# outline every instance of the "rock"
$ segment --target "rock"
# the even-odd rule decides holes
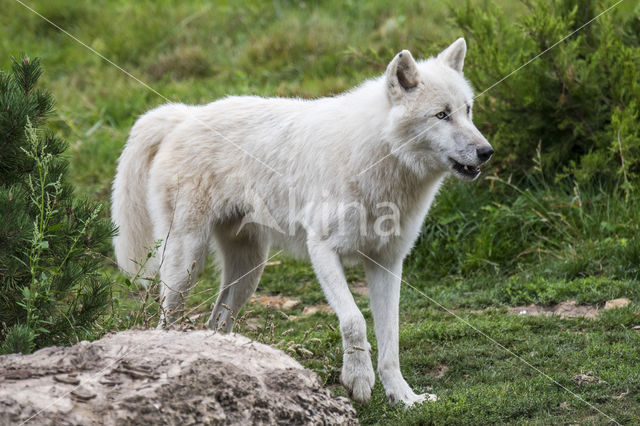
[[[107,336],[93,343],[81,342],[71,347],[48,347],[29,355],[12,354],[0,357],[0,425],[19,424],[28,421],[30,425],[199,424],[357,424],[355,411],[346,398],[334,398],[322,384],[317,375],[277,349],[252,341],[240,335],[223,335],[210,331],[192,331],[130,330]]]
[[[619,298],[611,300],[610,300],[605,303],[604,310],[614,309],[617,308],[624,307],[631,303],[630,299],[624,298]]]

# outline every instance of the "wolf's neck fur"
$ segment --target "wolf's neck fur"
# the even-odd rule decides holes
[[[383,76],[366,81],[353,89],[335,97],[318,99],[316,102],[330,108],[335,114],[330,114],[334,126],[338,121],[341,128],[350,130],[344,136],[345,142],[349,147],[349,157],[341,160],[349,163],[347,169],[357,171],[355,175],[350,178],[352,185],[358,189],[363,200],[372,204],[385,201],[395,202],[400,209],[406,208],[412,210],[412,206],[430,202],[448,171],[433,167],[417,170],[404,163],[396,153],[392,152],[394,145],[386,131],[392,106],[387,95]]]

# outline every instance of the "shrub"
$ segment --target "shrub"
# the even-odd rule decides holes
[[[13,61],[12,73],[0,73],[0,353],[25,352],[50,344],[66,344],[90,337],[97,328],[96,321],[109,305],[111,282],[99,274],[100,253],[108,249],[114,229],[110,222],[99,218],[101,205],[74,197],[73,188],[65,181],[68,162],[62,155],[66,147],[65,142],[43,129],[45,118],[53,110],[53,99],[47,91],[35,88],[42,71],[38,60],[24,57]]]
[[[580,182],[599,180],[620,183],[628,196],[640,174],[640,79],[637,71],[640,67],[640,7],[634,2],[624,2],[580,30],[582,26],[614,3],[591,0],[528,0],[523,2],[528,9],[516,25],[488,0],[481,10],[467,2],[466,6],[452,11],[456,22],[472,45],[466,61],[465,74],[481,89],[489,87],[572,32],[576,33],[494,87],[478,100],[477,121],[484,124],[484,131],[497,148],[493,164],[501,173],[522,176],[530,171],[536,145],[541,144],[545,173],[554,178],[573,176]]]
[[[497,85],[477,99],[476,121],[497,149],[491,164],[496,174],[473,184],[450,181],[441,191],[408,263],[409,269],[423,279],[431,280],[450,275],[515,276],[515,282],[529,283],[532,277],[561,282],[570,282],[593,276],[621,280],[637,280],[640,275],[640,217],[635,187],[640,181],[640,55],[640,6],[633,2],[623,2]],[[612,2],[565,0],[523,1],[529,10],[519,18],[519,24],[515,26],[489,1],[480,9],[469,4],[452,12],[470,44],[464,72],[480,89],[489,87],[605,10]]]
[[[640,211],[637,196],[626,200],[623,194],[609,186],[563,182],[553,184],[544,177],[540,163],[534,161],[534,167],[521,186],[496,176],[474,183],[450,181],[442,189],[431,212],[427,217],[421,234],[407,264],[408,268],[428,280],[436,280],[448,275],[467,276],[476,274],[499,275],[521,274],[525,277],[536,276],[570,280],[592,276],[605,276],[619,280],[637,280],[640,276]]]

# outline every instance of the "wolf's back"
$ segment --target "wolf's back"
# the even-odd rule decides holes
[[[120,157],[112,190],[111,219],[120,230],[113,241],[117,263],[121,269],[132,275],[139,272],[153,246],[153,231],[147,204],[147,194],[149,171],[156,154],[163,140],[175,127],[187,117],[188,107],[181,104],[168,104],[149,111],[138,119],[131,130],[128,140]],[[153,265],[146,264],[143,273],[153,273]]]

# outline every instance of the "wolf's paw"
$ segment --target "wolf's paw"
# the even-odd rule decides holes
[[[350,398],[359,403],[365,405],[369,403],[375,380],[367,377],[359,376],[352,377],[347,379],[344,373],[340,375],[340,382],[347,391]]]
[[[417,394],[412,391],[404,393],[400,395],[392,394],[387,395],[389,399],[391,404],[396,404],[400,402],[404,404],[405,408],[408,408],[422,403],[428,401],[437,401],[438,399],[435,394],[425,393],[421,394]]]
[[[357,351],[354,353],[345,353],[343,360],[343,366],[340,380],[343,386],[347,391],[350,397],[355,401],[364,405],[368,404],[371,397],[372,390],[375,383],[375,375],[368,351]]]

